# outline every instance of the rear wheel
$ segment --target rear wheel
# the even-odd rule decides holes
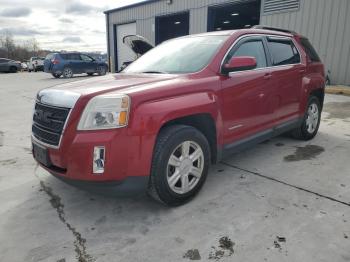
[[[64,67],[63,73],[63,77],[66,78],[72,78],[73,76],[73,72],[71,68],[67,67],[65,69]]]
[[[210,157],[210,151],[208,142],[204,135],[196,129],[188,126],[179,125],[177,126],[171,126],[166,128],[161,131],[158,137],[153,156],[150,180],[149,185],[149,194],[155,199],[160,202],[170,206],[175,206],[183,204],[192,198],[198,193],[205,181],[208,172]]]
[[[316,135],[318,131],[320,125],[321,117],[321,112],[322,110],[320,102],[318,98],[312,95],[309,99],[307,109],[304,116],[303,121],[300,127],[292,131],[292,136],[297,139],[304,140],[309,140],[313,139]]]

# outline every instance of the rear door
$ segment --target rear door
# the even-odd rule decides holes
[[[267,37],[267,42],[272,62],[272,76],[275,86],[276,84],[277,106],[274,114],[277,122],[283,122],[297,118],[299,113],[299,105],[301,97],[302,85],[302,79],[306,69],[305,63],[302,65],[301,56],[292,38],[286,37]]]
[[[268,122],[271,121],[271,113],[268,104],[273,97],[274,89],[273,83],[271,80],[271,70],[268,66],[270,61],[268,59],[266,49],[262,36],[250,36],[242,39],[231,49],[225,59],[223,64],[226,64],[232,57],[239,56],[251,56],[256,58],[257,62],[257,68],[252,70],[241,71],[230,73],[228,77],[222,77],[223,107],[222,115],[224,123],[224,144],[230,144],[235,141],[254,134],[265,129]]]
[[[68,66],[72,69],[74,74],[79,73],[83,73],[83,69],[82,62],[80,55],[81,54],[75,53],[69,53],[71,54],[66,54],[63,56],[67,57]]]

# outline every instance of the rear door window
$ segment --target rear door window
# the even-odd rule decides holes
[[[269,36],[268,40],[268,44],[269,48],[272,58],[273,65],[276,66],[292,64],[297,64],[301,62],[300,55],[292,40],[288,39],[276,38],[270,38]]]
[[[61,57],[65,60],[81,60],[80,57],[80,55],[78,54],[61,54]]]

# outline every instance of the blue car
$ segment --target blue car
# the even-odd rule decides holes
[[[92,75],[96,73],[99,75],[105,75],[108,70],[108,66],[105,62],[98,61],[91,57],[85,54],[75,52],[73,53],[51,53],[46,56],[44,63],[44,71],[47,73],[51,73],[55,78],[59,78],[62,76],[65,78],[71,78],[75,74],[80,74],[85,73],[89,75]]]

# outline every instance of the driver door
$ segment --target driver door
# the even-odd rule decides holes
[[[87,55],[83,54],[80,55],[81,59],[81,66],[82,72],[87,73],[95,73],[97,68],[97,66],[94,59]]]
[[[224,123],[224,143],[228,145],[232,144],[238,140],[251,136],[264,130],[271,119],[272,113],[269,106],[270,100],[274,91],[274,86],[271,73],[269,66],[270,62],[267,55],[267,47],[262,36],[251,36],[245,37],[232,47],[224,60],[224,66],[233,57],[246,56],[255,57],[258,66],[254,69],[232,72],[229,75],[222,78],[223,106],[222,114]]]

